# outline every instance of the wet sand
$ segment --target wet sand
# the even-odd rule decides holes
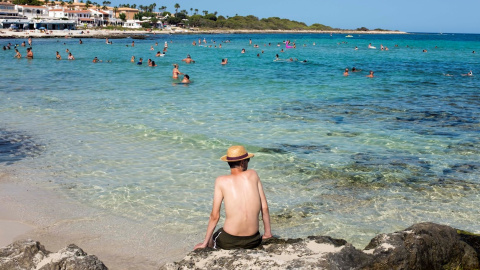
[[[111,269],[139,269],[157,269],[164,263],[182,259],[189,250],[192,243],[183,236],[162,234],[159,229],[162,224],[150,224],[104,213],[101,209],[95,209],[78,203],[65,197],[59,191],[45,189],[36,183],[26,183],[12,174],[4,171],[0,176],[0,246],[3,247],[11,243],[15,240],[26,239],[34,239],[44,245],[47,250],[55,252],[73,243],[77,245],[89,254],[95,255]]]

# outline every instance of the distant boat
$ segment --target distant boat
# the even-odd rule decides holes
[[[352,38],[354,36],[350,35],[347,35],[346,38]]]

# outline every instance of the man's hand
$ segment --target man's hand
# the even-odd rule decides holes
[[[198,249],[202,249],[207,247],[207,245],[203,243],[198,243],[200,244],[195,245],[194,250]]]
[[[273,235],[271,234],[266,235],[268,234],[264,234],[262,237],[263,240],[265,240],[273,237]]]

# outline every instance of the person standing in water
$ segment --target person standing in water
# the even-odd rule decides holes
[[[173,64],[174,67],[172,71],[172,78],[174,79],[178,79],[178,75],[184,74],[180,72],[178,68],[180,66],[177,64]]]

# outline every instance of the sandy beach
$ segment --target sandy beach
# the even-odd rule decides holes
[[[15,172],[9,172],[7,168],[0,175],[0,246],[4,247],[16,240],[25,239],[32,239],[41,242],[47,250],[59,250],[73,243],[79,246],[86,252],[97,256],[111,269],[137,269],[140,264],[143,269],[157,269],[165,263],[181,259],[190,249],[185,248],[185,243],[178,243],[178,245],[164,244],[173,242],[174,236],[159,235],[153,231],[150,224],[145,224],[106,214],[101,210],[87,207],[64,197],[60,193],[40,187],[38,183],[30,184],[24,182],[15,176]],[[129,234],[130,241],[125,239],[125,234]]]
[[[148,34],[157,34],[161,35],[178,34],[226,34],[265,33],[298,33],[296,34],[302,33],[347,34],[407,34],[406,32],[396,31],[357,31],[349,30],[327,31],[301,30],[258,30],[236,29],[198,29],[192,30],[180,28],[172,28],[170,29],[148,31],[140,30],[127,30],[123,31],[117,30],[70,30],[66,31],[60,30],[53,30],[46,33],[36,30],[21,31],[19,32],[8,29],[0,29],[0,38],[25,38],[30,36],[36,38],[108,38],[123,38],[127,37],[138,38],[142,38]]]

